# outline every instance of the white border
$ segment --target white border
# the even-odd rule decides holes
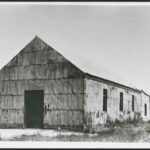
[[[97,6],[95,5],[104,6],[150,6],[150,2],[0,2],[0,5],[19,5],[17,4],[22,5],[28,5],[26,4],[31,5],[66,5],[77,6],[75,5],[80,6],[78,5],[87,6]]]
[[[82,142],[84,141],[78,142],[53,142],[49,141],[43,142],[39,141],[33,142],[35,141],[30,142],[26,141],[22,142],[18,141],[0,141],[0,148],[150,148],[150,143],[131,143],[107,142]],[[78,6],[118,6],[150,6],[150,2],[0,2],[0,5],[61,5]]]
[[[150,148],[150,144],[148,143],[121,143],[113,142],[115,143],[109,142],[54,142],[48,141],[44,142],[36,141],[36,142],[34,141],[30,142],[26,141],[22,142],[18,141],[17,142],[9,141],[10,142],[6,141],[8,142],[0,142],[0,148]]]

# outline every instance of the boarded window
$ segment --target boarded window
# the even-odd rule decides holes
[[[107,89],[103,89],[103,111],[106,111],[107,113]]]
[[[135,98],[133,94],[132,97],[132,110],[134,113],[134,107],[135,103],[134,105],[135,101]]]
[[[123,94],[124,93],[120,92],[120,111],[124,112],[123,111]]]
[[[147,104],[144,105],[145,109],[145,116],[147,116]]]

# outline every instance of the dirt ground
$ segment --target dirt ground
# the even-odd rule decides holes
[[[88,133],[74,132],[63,130],[59,130],[37,129],[0,129],[0,140],[3,141],[60,141],[71,141],[78,142],[76,141],[83,142],[130,142],[150,142],[150,123],[140,123],[136,124],[122,124],[111,127],[109,131],[105,131],[97,133]]]

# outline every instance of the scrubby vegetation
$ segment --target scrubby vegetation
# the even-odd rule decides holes
[[[103,131],[99,131],[98,133],[83,133],[71,132],[71,134],[63,134],[67,132],[61,131],[55,131],[59,133],[59,134],[55,136],[44,135],[42,134],[42,130],[36,134],[30,135],[23,134],[23,135],[17,137],[9,138],[11,139],[6,139],[4,140],[15,141],[76,141],[83,142],[81,141],[98,142],[150,142],[150,122],[144,123],[140,122],[128,123],[121,123],[116,121],[115,123],[111,124],[106,124]],[[70,132],[68,131],[67,131],[68,133]]]

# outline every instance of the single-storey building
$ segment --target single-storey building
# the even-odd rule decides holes
[[[149,121],[150,119],[150,97],[145,91],[141,90],[142,102],[142,115],[143,121]]]
[[[149,120],[149,95],[142,91],[132,86],[112,80],[106,76],[100,76],[92,72],[93,67],[87,70],[74,63],[63,55],[56,51],[37,36],[30,42],[7,64],[0,70],[0,128],[61,128],[83,130],[88,128],[89,130],[93,125],[103,124],[109,121],[115,122],[116,120],[123,121],[130,119],[137,119],[142,117],[145,121]],[[95,69],[101,72],[100,67]]]

